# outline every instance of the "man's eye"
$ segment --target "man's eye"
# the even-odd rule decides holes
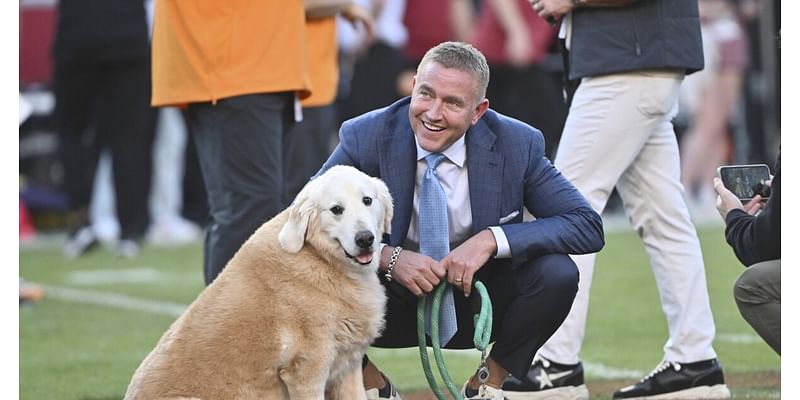
[[[362,200],[365,205],[370,206],[372,203],[372,198],[370,197],[365,196]]]
[[[338,205],[337,205],[330,207],[330,211],[335,215],[340,215],[343,213],[344,209],[344,208]]]

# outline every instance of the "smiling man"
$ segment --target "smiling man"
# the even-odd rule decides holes
[[[544,139],[539,130],[491,110],[485,95],[490,73],[483,55],[467,43],[445,42],[429,50],[418,66],[411,97],[345,122],[340,129],[340,142],[320,172],[339,164],[350,165],[385,181],[396,204],[390,234],[384,238],[380,263],[380,278],[387,291],[386,329],[373,345],[387,349],[417,346],[416,325],[417,303],[444,280],[453,286],[456,329],[453,337],[445,337],[446,348],[473,348],[473,283],[479,280],[486,286],[493,305],[494,316],[492,338],[495,343],[487,361],[489,372],[488,384],[479,391],[478,379],[473,376],[462,388],[466,398],[503,399],[502,384],[509,373],[519,378],[525,375],[538,348],[553,334],[569,312],[578,286],[578,269],[567,255],[596,252],[604,245],[602,221],[579,192],[558,172],[544,155]],[[364,362],[364,385],[369,399],[400,399],[399,395],[385,376],[365,357]],[[428,203],[425,185],[433,180],[439,188],[441,203],[446,203],[446,218],[426,223]],[[430,253],[427,232],[432,226],[442,228],[446,249],[440,254]],[[524,208],[537,219],[523,222]]]

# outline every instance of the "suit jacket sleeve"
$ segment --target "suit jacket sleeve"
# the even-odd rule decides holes
[[[512,265],[516,266],[529,260],[543,255],[556,253],[563,254],[582,254],[598,252],[604,245],[604,236],[601,216],[593,210],[586,199],[582,195],[551,163],[544,155],[544,142],[541,134],[537,130],[534,139],[525,150],[528,162],[523,178],[523,201],[525,206],[537,220],[527,222],[523,222],[502,226],[510,245],[512,257]]]

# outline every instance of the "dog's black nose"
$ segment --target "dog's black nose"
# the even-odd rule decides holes
[[[374,236],[371,232],[364,230],[365,231],[360,231],[356,233],[355,238],[356,243],[358,247],[366,249],[371,247],[374,241]]]

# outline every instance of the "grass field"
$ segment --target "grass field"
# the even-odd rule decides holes
[[[134,370],[186,304],[192,301],[203,288],[201,268],[201,244],[169,248],[145,247],[140,257],[133,260],[119,259],[101,248],[76,261],[66,261],[62,258],[58,241],[46,241],[20,248],[19,269],[22,278],[45,285],[45,300],[19,307],[19,393],[21,399],[50,399],[112,400],[121,398]],[[641,243],[633,233],[626,230],[619,233],[608,233],[606,249],[599,255],[594,279],[586,338],[582,354],[593,399],[606,399],[618,387],[634,382],[650,371],[660,360],[667,330],[650,269]],[[765,345],[739,315],[732,297],[732,285],[742,268],[723,239],[721,226],[701,228],[699,232],[704,252],[708,285],[717,331],[715,347],[735,398],[780,398],[780,358]],[[416,349],[390,351],[373,349],[370,356],[411,399],[429,398]],[[477,366],[478,356],[472,352],[448,352],[446,357],[451,374],[459,385]]]

